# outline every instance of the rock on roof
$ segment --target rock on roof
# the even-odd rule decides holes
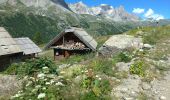
[[[85,30],[81,28],[71,27],[70,29],[66,29],[55,37],[55,38],[46,45],[45,49],[50,48],[50,46],[51,46],[57,41],[64,35],[67,33],[71,32],[75,35],[85,44],[91,49],[94,51],[96,50],[97,44],[97,43],[92,36],[89,35]]]
[[[5,29],[6,28],[0,27],[0,56],[4,55],[17,53],[22,52],[20,48],[16,42],[15,41]]]
[[[25,55],[37,53],[41,52],[41,49],[32,41],[28,38],[15,38],[15,40],[20,47],[23,52]]]

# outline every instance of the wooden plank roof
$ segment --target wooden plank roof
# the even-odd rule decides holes
[[[0,27],[0,56],[5,55],[11,54],[18,53],[22,52],[19,46],[16,42],[11,36],[5,29],[6,28]]]
[[[66,29],[62,32],[59,34],[52,40],[46,45],[45,49],[49,48],[57,41],[64,35],[69,32],[71,32],[75,35],[84,43],[91,49],[94,51],[96,50],[97,44],[97,43],[92,36],[89,35],[85,30],[81,28],[71,27],[70,29]]]
[[[25,55],[37,53],[41,52],[41,50],[33,41],[26,37],[27,38],[15,38],[15,40],[20,47],[21,49]]]

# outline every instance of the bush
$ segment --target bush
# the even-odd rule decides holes
[[[95,70],[94,71],[106,74],[106,75],[113,76],[114,74],[113,70],[111,69],[115,66],[115,62],[113,60],[103,59],[95,59],[95,60],[91,62],[90,67],[93,67],[91,68]]]
[[[18,65],[17,63],[12,63],[14,64],[10,65],[11,66],[7,68],[4,72],[6,74],[8,74],[15,75],[19,66]]]
[[[95,95],[91,90],[90,92],[83,94],[80,98],[80,100],[98,100],[100,99],[96,96]]]
[[[145,77],[145,73],[146,67],[143,61],[136,61],[135,63],[130,66],[130,73],[132,74],[136,74],[143,77],[144,75]]]
[[[122,52],[118,55],[119,59],[120,62],[125,62],[126,63],[131,61],[132,57],[132,55],[128,52]]]
[[[13,73],[20,76],[28,75],[32,75],[37,72],[41,72],[43,67],[47,67],[51,70],[48,71],[51,73],[57,74],[57,68],[52,60],[51,60],[47,58],[35,58],[37,59],[32,59],[28,60],[25,62],[17,63],[13,64],[10,66],[9,67],[6,72],[6,73],[10,74],[14,74]]]
[[[35,76],[34,77],[26,76],[24,77],[23,86],[22,90],[18,91],[19,92],[10,98],[13,100],[24,100],[22,99],[29,100],[38,100],[36,99],[45,100],[62,100],[64,99],[64,95],[63,91],[68,91],[67,88],[67,81],[63,79],[60,78],[56,79],[57,76],[53,74],[52,76],[49,72],[44,73],[40,72],[42,73],[39,73]],[[42,71],[46,71],[50,68],[46,67],[41,69]]]
[[[105,99],[103,98],[108,98],[107,96],[110,92],[112,88],[109,80],[103,78],[103,79],[99,77],[100,76],[94,74],[92,70],[93,69],[86,71],[86,76],[82,81],[82,82],[81,86],[89,91],[90,95],[90,96],[94,95],[94,97],[102,99],[101,98]],[[90,93],[91,92],[93,93]]]

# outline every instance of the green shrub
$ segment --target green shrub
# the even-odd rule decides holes
[[[31,59],[24,62],[12,64],[11,67],[10,65],[6,72],[8,74],[13,74],[13,73],[20,76],[28,75],[32,75],[37,72],[41,72],[43,67],[47,67],[51,70],[49,70],[50,73],[54,73],[57,74],[56,69],[57,71],[57,68],[52,60],[51,60],[47,58],[38,58],[34,59]]]
[[[95,96],[94,92],[90,91],[91,92],[86,93],[82,95],[81,94],[80,100],[98,100],[100,99],[96,96]]]
[[[100,87],[102,94],[108,94],[108,92],[110,92],[112,88],[110,84],[109,80],[103,79],[100,83],[99,87]]]
[[[36,99],[45,100],[63,100],[64,98],[64,93],[62,92],[67,91],[68,91],[67,88],[67,84],[68,84],[66,80],[60,78],[56,79],[57,75],[51,75],[51,74],[47,72],[48,73],[41,73],[43,72],[39,73],[35,76],[33,77],[29,77],[31,76],[24,77],[23,86],[22,90],[18,91],[19,92],[10,98],[13,100],[38,100]],[[41,70],[46,70],[50,68],[48,68],[44,69],[43,67]]]
[[[94,96],[95,94],[95,97],[101,98],[99,99],[104,98],[102,99],[107,98],[109,97],[107,96],[110,92],[112,88],[109,80],[104,78],[102,78],[97,75],[96,76],[92,70],[89,70],[85,72],[86,76],[82,81],[82,82],[81,86],[86,89],[86,90],[90,92],[90,91],[93,92]]]
[[[15,75],[17,71],[18,66],[19,67],[17,63],[14,63],[10,65],[11,66],[7,68],[3,73],[8,74]]]
[[[90,68],[91,66],[94,70],[95,71],[101,73],[103,73],[107,75],[112,76],[114,75],[114,73],[112,69],[115,65],[115,62],[113,60],[103,59],[96,59],[90,63]]]
[[[130,53],[128,52],[122,52],[118,55],[119,59],[120,62],[125,62],[126,63],[131,61],[132,57]]]
[[[145,73],[146,67],[143,61],[136,61],[135,63],[130,66],[130,73],[132,74],[136,74],[143,77],[144,75],[145,77]]]
[[[61,63],[65,63],[72,64],[78,63],[85,60],[88,60],[94,57],[94,53],[88,53],[86,54],[79,55],[77,54],[78,55],[73,55],[68,58],[61,61]]]

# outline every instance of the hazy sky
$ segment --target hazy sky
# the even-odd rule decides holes
[[[75,3],[81,1],[89,6],[96,6],[102,4],[108,4],[113,6],[114,7],[120,7],[118,6],[123,5],[128,12],[136,14],[142,17],[143,18],[161,18],[159,19],[164,18],[170,18],[170,0],[64,0],[68,3]]]

